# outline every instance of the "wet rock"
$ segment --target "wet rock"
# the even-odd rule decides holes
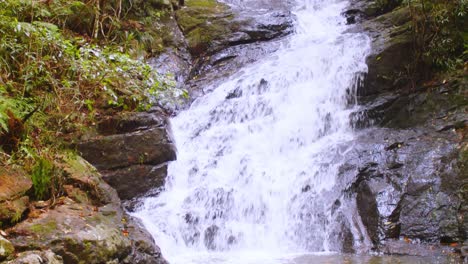
[[[435,245],[428,245],[417,243],[413,243],[407,239],[407,241],[403,240],[395,240],[387,240],[381,248],[382,252],[386,254],[397,255],[405,255],[416,256],[433,257],[454,254],[454,249],[447,246]]]
[[[414,46],[412,34],[410,9],[405,5],[399,6],[400,1],[358,1],[353,1],[349,9],[342,13],[347,19],[348,24],[358,24],[353,30],[364,31],[371,39],[371,52],[365,60],[369,67],[368,72],[365,76],[363,84],[358,86],[357,93],[361,102],[366,100],[366,97],[383,93],[402,89],[414,84],[421,77],[409,72],[415,61],[413,49]]]
[[[189,77],[191,70],[191,57],[188,51],[183,45],[182,48],[176,49],[178,48],[169,47],[164,50],[159,56],[149,59],[148,62],[154,69],[162,75],[173,75],[177,83],[178,87],[182,87]]]
[[[97,169],[107,170],[125,167],[131,165],[145,164],[150,165],[158,165],[165,162],[171,161],[175,159],[175,148],[171,137],[167,129],[155,127],[147,130],[134,132],[125,134],[119,134],[99,137],[93,140],[89,140],[85,142],[79,143],[78,148],[84,158],[91,162]]]
[[[458,140],[456,134],[452,133],[438,134],[428,134],[428,130],[399,130],[371,129],[357,139],[357,159],[351,159],[348,164],[365,163],[365,166],[354,170],[353,166],[349,166],[350,170],[343,173],[350,182],[349,192],[355,194],[358,211],[368,234],[374,245],[378,246],[389,238],[407,238],[413,240],[436,244],[441,243],[460,242],[464,240],[467,225],[460,221],[467,200],[459,195],[463,190],[463,185],[466,180],[460,170],[460,165],[458,157]],[[400,146],[391,149],[388,146]]]
[[[122,199],[130,199],[144,195],[153,188],[157,188],[163,185],[168,172],[165,163],[176,159],[175,146],[171,135],[170,126],[163,110],[155,110],[150,112],[111,117],[98,124],[99,135],[78,144],[78,148],[84,158],[91,162],[102,174],[104,179],[116,190]],[[141,183],[135,186],[135,182]]]
[[[109,135],[124,134],[133,132],[146,130],[157,127],[165,127],[169,125],[166,117],[161,113],[156,114],[152,112],[144,112],[140,113],[128,113],[117,116],[111,116],[104,119],[99,122],[97,127],[99,134],[105,136]]]
[[[417,126],[422,126],[426,124],[438,132],[461,129],[465,126],[467,118],[464,112],[464,107],[466,104],[466,98],[462,93],[463,87],[467,85],[466,80],[461,80],[455,79],[444,84],[440,83],[429,87],[422,87],[411,93],[400,93],[396,92],[384,93],[374,97],[368,97],[366,102],[363,102],[364,110],[352,116],[353,123],[356,128],[363,128],[377,125],[380,126],[400,129],[404,129]],[[444,92],[443,96],[439,93],[443,90]]]
[[[361,182],[357,188],[357,194],[356,198],[357,208],[360,215],[363,223],[371,240],[375,244],[379,242],[379,235],[378,231],[380,216],[378,210],[376,198],[375,193],[370,189],[369,185],[365,182]]]
[[[407,71],[408,66],[414,59],[412,50],[413,46],[413,39],[411,34],[409,9],[405,8],[401,8],[397,10],[370,20],[364,21],[362,25],[365,31],[368,32],[372,39],[372,51],[366,60],[369,68],[364,81],[364,85],[358,88],[358,96],[368,96],[403,87],[410,81]]]
[[[206,54],[196,59],[189,79],[187,85],[191,98],[196,98],[206,93],[224,79],[238,71],[242,66],[256,61],[276,51],[281,45],[284,40],[283,37],[293,32],[293,16],[291,12],[290,2],[284,1],[268,1],[266,4],[261,1],[251,1],[247,2],[236,2],[236,4],[231,4],[228,12],[233,13],[228,22],[228,32],[219,36],[218,40],[210,43],[212,46],[206,50]],[[263,8],[266,6],[270,7],[267,9]]]
[[[11,242],[6,239],[2,236],[0,234],[0,261],[7,259],[12,257],[15,250],[14,247]]]
[[[189,50],[194,57],[200,57],[203,55],[211,55],[227,47],[256,42],[261,41],[267,41],[291,33],[293,24],[290,12],[285,10],[264,11],[266,9],[235,9],[214,0],[205,0],[201,1],[187,1],[186,6],[177,11],[176,15],[178,23],[187,40]]]
[[[232,14],[227,6],[214,0],[206,0],[198,1],[188,0],[185,6],[176,12],[176,17],[178,24],[185,36],[189,50],[192,55],[197,57],[201,55],[206,54],[209,49],[213,49],[218,42],[219,44],[221,37],[228,34],[230,30],[229,25],[232,18]]]
[[[451,80],[441,82],[431,81],[411,88],[404,68],[413,60],[411,53],[412,43],[408,9],[403,7],[387,13],[381,10],[375,10],[369,13],[365,3],[358,1],[353,8],[362,12],[364,21],[357,21],[363,29],[369,33],[372,39],[372,55],[368,58],[369,72],[363,86],[358,88],[359,101],[363,110],[350,116],[354,126],[358,129],[368,128],[356,141],[355,156],[346,162],[346,166],[340,173],[344,182],[349,183],[346,193],[354,198],[365,232],[377,249],[384,253],[393,254],[432,256],[443,254],[450,254],[453,250],[441,247],[439,243],[460,243],[465,239],[468,226],[465,219],[467,201],[463,187],[467,180],[463,172],[463,149],[466,144],[464,133],[466,114],[466,100],[462,98],[462,86],[466,86],[466,81],[455,77]]]
[[[205,230],[204,235],[204,243],[207,249],[211,250],[215,250],[216,249],[216,245],[215,240],[219,230],[219,227],[215,225],[212,225]]]
[[[342,212],[339,212],[337,217],[334,218],[334,224],[336,228],[334,228],[328,239],[331,241],[335,241],[337,242],[332,244],[330,250],[346,253],[356,253],[353,233],[351,231],[349,222],[346,218]]]
[[[116,189],[121,199],[128,200],[144,195],[153,189],[164,186],[166,175],[167,177],[167,164],[157,166],[149,165],[138,165],[130,166],[125,168],[102,172],[104,180]]]
[[[358,23],[363,21],[366,16],[364,12],[358,9],[349,9],[342,13],[342,15],[346,17],[346,20],[348,25]]]
[[[239,89],[236,89],[228,94],[226,97],[227,100],[241,97],[242,95],[242,90],[238,88]]]
[[[151,235],[143,226],[140,220],[129,216],[127,216],[128,222],[126,226],[129,236],[132,241],[133,250],[132,254],[122,261],[123,263],[134,264],[132,263],[143,264],[168,264],[163,257],[160,249],[155,243]]]

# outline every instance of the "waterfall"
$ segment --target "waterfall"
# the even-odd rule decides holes
[[[171,120],[179,158],[169,166],[169,174],[164,191],[156,197],[145,198],[143,206],[134,214],[141,218],[170,263],[273,263],[273,260],[258,262],[258,259],[280,259],[307,252],[327,252],[335,250],[334,244],[341,243],[332,235],[336,225],[330,214],[333,203],[340,194],[333,189],[337,182],[338,169],[346,153],[352,146],[353,133],[349,116],[355,109],[354,98],[357,76],[367,71],[365,58],[370,48],[369,38],[365,34],[349,32],[345,20],[340,14],[347,5],[347,1],[309,0],[298,0],[294,13],[296,20],[296,31],[278,51],[251,65],[247,66],[206,95],[196,100],[190,108]]]

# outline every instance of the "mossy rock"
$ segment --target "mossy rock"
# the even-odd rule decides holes
[[[94,167],[81,157],[73,153],[69,153],[62,156],[61,162],[58,162],[57,167],[61,168],[64,172],[66,184],[71,185],[68,189],[64,190],[75,200],[81,202],[88,201],[95,205],[105,204],[113,201],[116,199],[116,195],[115,191],[105,184],[100,173]]]
[[[17,199],[22,196],[28,191],[32,188],[32,182],[28,175],[24,172],[22,170],[0,167],[0,202]]]
[[[15,250],[13,244],[9,241],[0,235],[0,261],[11,258]]]
[[[46,251],[27,251],[19,253],[15,259],[11,261],[6,262],[5,264],[45,264],[43,263],[52,264],[62,264],[64,263],[62,258],[53,252],[49,250],[44,250]]]
[[[217,1],[215,0],[186,0],[185,3],[186,6],[190,8],[201,8],[216,9],[224,6]]]
[[[216,45],[222,43],[225,38],[231,33],[232,20],[233,16],[229,9],[229,7],[214,0],[188,0],[185,7],[182,8],[176,12],[176,16],[178,24],[183,33],[186,37],[189,50],[192,55],[197,56],[208,53],[212,50],[217,50]]]
[[[401,7],[394,10],[378,17],[376,19],[377,22],[384,23],[385,25],[392,26],[400,26],[410,21],[411,19],[411,15],[410,10],[409,8],[405,6],[406,7]]]
[[[2,224],[10,224],[20,221],[29,204],[29,198],[25,195],[32,187],[32,182],[29,176],[21,170],[8,168],[0,168],[0,228]]]
[[[364,11],[363,9],[365,15],[369,17],[375,17],[388,12],[392,10],[400,5],[402,1],[400,0],[374,0],[376,1],[371,1],[365,6]]]
[[[408,84],[413,76],[410,75],[409,70],[415,59],[413,49],[414,45],[412,36],[410,16],[408,8],[398,8],[393,11],[363,23],[364,29],[374,35],[374,39],[372,43],[372,52],[366,60],[369,69],[365,81],[364,87],[358,90],[358,94],[362,96],[372,95],[401,88]]]
[[[130,240],[122,231],[124,227],[121,221],[121,217],[116,214],[106,214],[103,209],[98,211],[89,205],[77,203],[68,198],[62,198],[58,203],[64,203],[54,209],[42,214],[37,218],[22,222],[11,229],[10,233],[15,235],[10,241],[17,247],[35,250],[41,250],[50,249],[56,254],[60,255],[66,263],[105,263],[110,260],[116,259],[120,259],[130,254],[132,246]],[[24,235],[28,236],[27,240]],[[115,208],[114,211],[119,209]]]
[[[22,219],[24,213],[28,208],[29,202],[29,198],[28,196],[24,196],[20,198],[12,201],[8,201],[1,203],[0,204],[0,226],[1,228],[1,223],[6,223],[10,224],[15,223]]]

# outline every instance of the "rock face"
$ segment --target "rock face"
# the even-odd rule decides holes
[[[344,14],[348,16],[348,22],[357,23],[356,30],[365,30],[372,39],[373,50],[368,59],[369,71],[364,83],[358,90],[358,95],[364,111],[353,114],[351,118],[359,136],[356,141],[354,150],[340,170],[340,174],[344,196],[354,203],[363,227],[360,231],[363,236],[354,239],[361,242],[366,236],[376,250],[388,254],[417,255],[432,256],[460,251],[467,238],[468,222],[467,158],[468,144],[466,134],[467,116],[466,77],[454,75],[445,80],[429,79],[422,83],[405,75],[405,68],[412,60],[412,43],[409,11],[405,8],[386,7],[385,10],[377,10],[365,0],[356,3]]]
[[[342,180],[352,182],[347,192],[355,198],[358,211],[368,235],[375,246],[384,245],[386,240],[404,238],[414,241],[428,242],[437,244],[444,243],[463,242],[466,236],[466,197],[463,197],[463,185],[466,179],[461,170],[459,152],[460,142],[455,132],[447,131],[438,135],[428,135],[424,129],[398,130],[382,129],[371,129],[358,139],[355,157],[347,162],[342,171]]]
[[[167,167],[166,162],[172,161],[176,158],[175,147],[170,132],[170,126],[165,116],[159,111],[145,113],[131,114],[107,119],[98,124],[98,129],[99,135],[92,139],[79,143],[78,148],[84,158],[90,162],[102,173],[104,180],[116,189],[121,199],[127,200],[143,195],[150,190],[156,188],[163,186],[167,172]]]
[[[401,8],[392,12],[385,14],[373,19],[364,21],[362,24],[364,30],[369,33],[373,40],[372,47],[372,52],[366,61],[369,67],[364,85],[358,91],[359,96],[375,95],[392,89],[397,89],[402,87],[410,82],[410,77],[407,68],[410,63],[414,60],[413,53],[413,46],[410,25],[410,14],[408,8]]]
[[[14,226],[7,230],[8,239],[17,251],[22,252],[17,258],[9,263],[64,263],[108,263],[112,261],[116,263],[166,263],[150,235],[144,231],[137,221],[126,214],[123,210],[116,192],[102,180],[98,172],[84,160],[78,157],[64,157],[64,163],[60,165],[67,175],[64,187],[66,196],[61,197],[51,205],[44,208],[31,208],[30,218]]]
[[[283,11],[267,12],[263,11],[250,11],[250,13],[241,15],[225,4],[220,3],[214,0],[204,0],[200,1],[188,0],[185,6],[176,12],[177,21],[187,40],[189,50],[193,56],[198,57],[201,55],[210,55],[226,47],[250,43],[258,41],[267,41],[279,36],[283,36],[291,32],[292,21],[287,12]]]

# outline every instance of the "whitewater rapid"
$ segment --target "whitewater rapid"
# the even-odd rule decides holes
[[[354,137],[349,115],[355,110],[355,86],[360,76],[367,71],[365,59],[370,49],[370,40],[364,33],[350,33],[344,17],[340,15],[347,5],[348,1],[298,0],[294,12],[296,20],[295,32],[278,51],[263,59],[242,69],[208,94],[196,100],[191,107],[171,120],[174,137],[178,149],[177,161],[171,163],[165,189],[156,197],[146,198],[142,207],[135,213],[152,234],[168,260],[172,263],[283,263],[285,259],[311,252],[325,254],[336,250],[339,242],[333,234],[337,226],[330,213],[333,202],[339,195],[332,190],[337,183],[338,169],[350,148]]]

